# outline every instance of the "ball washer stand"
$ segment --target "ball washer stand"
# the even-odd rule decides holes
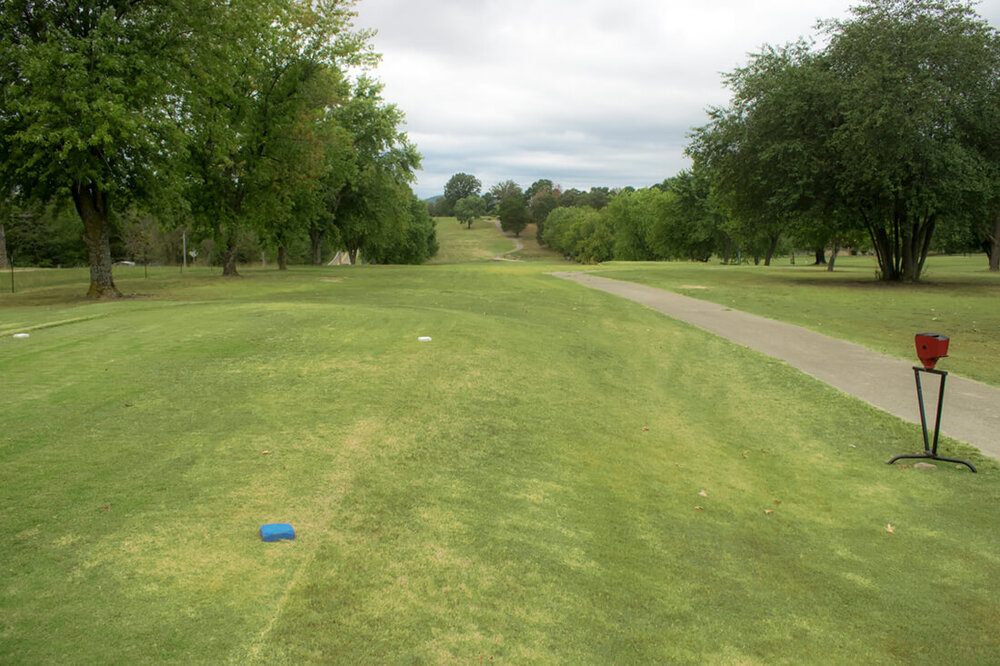
[[[947,356],[949,337],[929,332],[915,335],[915,343],[918,355],[924,367],[913,366],[924,442],[924,451],[919,454],[906,454],[893,457],[887,464],[892,464],[901,459],[929,459],[966,465],[974,474],[976,470],[972,464],[963,460],[938,456],[937,451],[946,379],[948,372],[934,369],[938,359]],[[938,375],[940,379],[933,443],[929,442],[927,423],[920,372]]]

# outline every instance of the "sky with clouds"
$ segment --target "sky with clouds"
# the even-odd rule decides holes
[[[356,25],[376,29],[375,48],[384,56],[375,76],[385,83],[384,97],[406,112],[406,130],[424,157],[415,190],[423,198],[439,194],[453,173],[471,173],[482,181],[484,189],[509,178],[526,187],[542,177],[568,188],[649,186],[673,175],[690,165],[683,152],[690,129],[706,122],[706,107],[725,104],[729,98],[720,75],[741,65],[764,44],[780,45],[803,36],[817,37],[816,20],[847,17],[854,0],[518,0],[360,0]],[[993,26],[1000,26],[1000,0],[985,0],[976,8]]]

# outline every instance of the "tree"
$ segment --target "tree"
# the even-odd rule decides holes
[[[975,142],[986,165],[986,178],[989,184],[982,198],[982,205],[977,207],[969,207],[974,211],[972,225],[974,233],[978,238],[981,248],[987,255],[989,263],[989,270],[995,272],[1000,271],[1000,71],[991,78],[990,87],[983,91],[984,101],[980,114],[966,119],[974,124],[966,130],[969,136],[975,137]],[[994,32],[991,46],[996,59],[1000,61],[1000,34]]]
[[[576,207],[560,207],[553,210],[545,221],[542,241],[550,248],[561,253],[566,257],[582,263],[596,263],[612,259],[614,240],[610,225],[605,216],[587,205]]]
[[[870,0],[853,10],[853,19],[823,23],[830,44],[817,52],[805,41],[779,48],[768,47],[726,78],[734,93],[730,107],[712,110],[710,125],[696,130],[689,153],[712,173],[712,184],[730,215],[729,232],[755,255],[763,252],[766,264],[783,234],[791,232],[817,240],[825,236],[835,248],[857,229],[865,229],[877,253],[882,280],[918,280],[936,228],[943,224],[955,224],[965,217],[962,211],[983,201],[990,189],[989,118],[994,111],[998,62],[995,33],[965,3],[954,0]]]
[[[445,204],[442,210],[445,215],[449,215],[453,214],[456,203],[460,200],[470,196],[477,196],[480,194],[482,185],[480,180],[472,175],[464,173],[457,173],[451,177],[444,187],[444,196]]]
[[[45,204],[13,197],[7,200],[6,216],[0,220],[5,227],[7,257],[12,255],[16,264],[47,267],[87,265],[87,249],[80,241],[80,220],[66,192]]]
[[[333,223],[341,194],[348,180],[357,173],[351,133],[337,120],[335,108],[345,103],[348,91],[346,83],[338,71],[328,66],[306,83],[312,98],[304,105],[297,131],[291,134],[299,148],[297,157],[308,165],[298,176],[307,175],[309,179],[299,183],[292,191],[288,215],[273,217],[265,221],[264,230],[272,242],[277,244],[279,270],[286,269],[287,246],[304,233],[308,235],[310,247],[309,260],[315,266],[322,265],[324,243],[331,232],[336,233]]]
[[[723,218],[712,205],[710,197],[710,183],[704,172],[697,169],[685,171],[666,181],[664,191],[673,196],[662,201],[663,216],[655,221],[647,236],[647,242],[658,258],[671,259],[686,259],[694,261],[708,261],[716,250],[724,247],[726,239],[720,228]]]
[[[113,279],[110,248],[112,211],[132,201],[149,198],[157,185],[170,181],[167,163],[178,148],[178,101],[183,95],[177,84],[183,79],[181,66],[188,57],[192,24],[207,12],[207,3],[197,0],[153,1],[94,0],[84,3],[59,1],[5,0],[0,15],[0,187],[44,202],[61,190],[69,191],[82,224],[90,269],[89,297],[120,297]]]
[[[491,193],[498,199],[498,212],[502,230],[512,232],[517,236],[528,224],[528,212],[524,195],[520,187],[513,180],[506,180],[491,188]]]
[[[7,269],[9,260],[7,249],[5,224],[7,219],[10,219],[14,213],[14,207],[13,196],[7,195],[0,195],[0,270]]]
[[[990,113],[998,73],[995,31],[965,3],[952,0],[871,0],[853,10],[853,18],[824,24],[831,41],[825,55],[838,84],[842,119],[830,139],[839,157],[836,184],[848,208],[858,213],[877,253],[881,276],[887,280],[918,281],[937,226],[955,219],[965,204],[990,189],[988,164],[979,148],[976,132],[982,128],[980,118]]]
[[[557,189],[550,179],[539,179],[532,183],[524,192],[526,199],[530,201],[537,195],[544,193],[552,193]]]
[[[596,210],[601,210],[607,205],[611,198],[611,190],[607,187],[592,187],[588,194],[588,205],[589,205]]]
[[[981,229],[981,236],[984,250],[988,256],[989,264],[989,270],[993,272],[1000,271],[1000,210],[994,216],[992,226],[983,226]]]
[[[832,94],[833,86],[824,64],[804,40],[781,48],[767,47],[752,56],[749,63],[726,76],[727,84],[734,92],[730,107],[711,109],[711,125],[696,130],[688,153],[711,174],[712,187],[729,214],[728,230],[735,240],[755,257],[763,256],[765,265],[769,265],[782,235],[804,224],[806,220],[822,224],[834,207],[836,197],[829,165],[834,161],[827,147],[837,113]]]
[[[650,232],[657,220],[663,216],[663,203],[669,194],[653,189],[648,189],[620,195],[614,198],[605,210],[605,216],[613,230],[614,243],[613,252],[615,258],[619,260],[634,261],[653,260],[657,258],[649,243]]]
[[[477,220],[486,213],[486,203],[481,197],[474,195],[470,195],[457,201],[454,208],[455,215],[459,222],[469,225],[466,227],[470,229],[473,222]]]
[[[573,207],[589,205],[589,198],[587,193],[575,188],[569,188],[571,189],[564,190],[559,198],[558,203],[559,207]]]
[[[132,259],[141,263],[144,267],[145,276],[148,277],[148,265],[155,247],[156,222],[148,215],[143,215],[132,211],[127,220],[121,227],[122,240],[126,250]]]
[[[520,233],[527,225],[529,220],[527,208],[524,203],[523,198],[517,197],[510,197],[501,201],[499,208],[499,216],[502,230],[509,232],[513,232],[518,237]]]
[[[396,234],[381,237],[369,243],[366,249],[366,257],[371,263],[412,264],[420,264],[433,257],[438,252],[438,244],[435,231],[435,223],[428,213],[426,205],[415,195],[410,193],[408,202],[401,211],[401,227]]]
[[[558,206],[558,197],[561,193],[559,189],[553,185],[552,181],[547,179],[541,179],[532,184],[525,193],[528,203],[530,218],[538,227],[537,237],[541,238],[545,220],[550,212]]]
[[[488,191],[483,193],[481,197],[486,205],[487,214],[491,214],[495,211],[496,207],[499,203],[496,197],[491,191]]]
[[[356,163],[354,159],[353,142],[349,131],[338,123],[336,118],[324,118],[327,130],[321,133],[324,152],[324,162],[320,179],[316,189],[302,194],[303,198],[298,204],[298,208],[292,215],[301,215],[306,224],[310,241],[311,265],[318,266],[323,265],[323,248],[331,234],[336,235],[337,231],[334,222],[341,197],[347,182],[356,175]]]
[[[216,22],[231,39],[207,45],[202,56],[196,88],[200,94],[188,100],[191,134],[189,163],[193,176],[189,181],[188,193],[194,219],[211,232],[222,251],[223,276],[236,276],[239,241],[246,229],[271,237],[282,249],[288,241],[288,228],[297,226],[300,219],[291,214],[296,204],[319,191],[324,176],[329,176],[324,153],[326,142],[317,138],[333,109],[341,105],[345,91],[341,85],[341,68],[371,62],[366,43],[369,33],[351,31],[351,0],[337,0],[305,6],[292,0],[257,0],[236,6],[216,5]]]
[[[519,185],[512,180],[506,180],[497,184],[490,188],[490,193],[495,199],[498,206],[506,199],[513,197],[519,197],[523,203],[524,198],[524,194]]]
[[[358,255],[364,256],[365,244],[378,238],[382,244],[393,229],[399,230],[403,208],[409,205],[410,192],[409,185],[414,179],[414,173],[420,166],[421,157],[405,133],[398,131],[405,115],[394,105],[385,103],[381,96],[382,84],[366,77],[356,80],[350,100],[339,109],[337,116],[353,137],[354,168],[339,196],[339,201],[334,221],[341,242],[355,264]]]

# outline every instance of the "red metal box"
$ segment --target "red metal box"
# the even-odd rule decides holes
[[[917,354],[925,369],[929,370],[933,369],[939,358],[947,356],[949,341],[949,337],[931,333],[922,333],[915,336],[915,342]]]

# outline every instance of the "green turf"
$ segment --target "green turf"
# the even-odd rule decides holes
[[[536,240],[537,226],[531,223],[519,234],[524,246],[521,251],[511,252],[515,247],[514,241],[503,236],[497,231],[494,218],[483,218],[473,223],[471,228],[457,222],[456,218],[436,218],[436,230],[441,246],[439,253],[430,263],[439,264],[469,263],[493,260],[498,254],[512,260],[532,262],[564,263],[559,254],[540,246]]]
[[[884,462],[919,443],[919,430],[820,384],[789,367],[620,299],[544,275],[563,266],[538,261],[458,263],[437,266],[245,270],[243,279],[223,280],[207,270],[119,276],[121,290],[140,296],[115,303],[90,303],[79,297],[86,285],[55,285],[0,300],[0,374],[5,380],[0,447],[0,526],[7,538],[0,595],[0,663],[720,663],[996,663],[1000,658],[997,464],[952,441],[943,446],[977,465],[979,475],[945,466],[931,473]],[[292,522],[299,534],[295,542],[262,544],[255,531],[264,522]],[[454,254],[489,254],[496,236]],[[31,331],[28,341],[10,338],[13,329]]]
[[[475,222],[469,227],[458,222],[456,218],[435,218],[437,236],[441,247],[437,255],[431,260],[431,264],[450,264],[492,261],[494,256],[514,248],[513,243],[502,237],[497,231],[492,218],[483,218]]]
[[[985,256],[928,257],[924,280],[918,284],[887,284],[874,280],[875,259],[862,257],[839,257],[832,273],[821,267],[803,265],[789,266],[786,259],[776,266],[727,266],[678,262],[630,264],[623,262],[606,264],[599,269],[604,276],[647,284],[778,320],[789,322],[838,338],[850,340],[895,357],[915,359],[914,333],[931,332],[950,336],[949,357],[943,361],[940,368],[1000,387],[1000,278],[1000,274],[988,272]]]

